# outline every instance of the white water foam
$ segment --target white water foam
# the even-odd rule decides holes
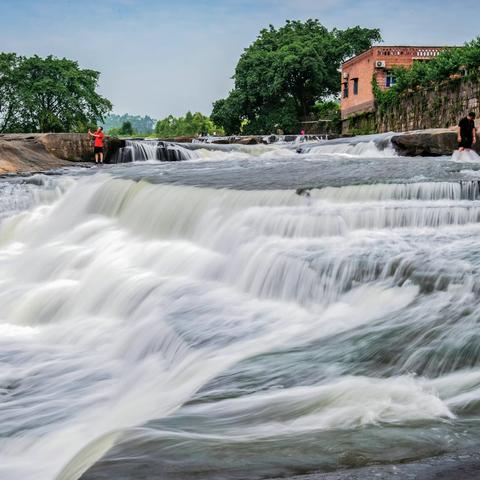
[[[276,349],[296,347],[370,326],[376,333],[380,319],[392,317],[418,301],[420,288],[412,273],[419,248],[435,256],[435,244],[439,251],[434,263],[449,268],[437,240],[442,239],[449,249],[465,250],[464,244],[479,234],[480,203],[464,200],[465,190],[451,183],[332,188],[314,191],[309,198],[289,191],[241,191],[159,185],[97,176],[80,179],[52,204],[43,204],[0,223],[0,345],[7,362],[0,364],[0,387],[4,408],[0,413],[0,477],[33,480],[74,480],[113,445],[123,429],[174,413],[200,388],[238,362]],[[380,423],[401,424],[406,422],[453,419],[457,408],[476,396],[476,379],[432,382],[402,374],[389,378],[344,375],[315,385],[265,392],[191,409],[215,416],[245,414],[259,421],[240,432],[248,438],[295,431],[343,429]],[[465,276],[473,269],[455,258],[455,267]],[[453,287],[444,295],[472,295],[467,287],[456,292]],[[403,277],[397,282],[395,267]]]
[[[393,147],[389,146],[382,149],[373,141],[368,142],[361,142],[356,144],[344,143],[340,143],[328,145],[323,145],[311,148],[309,152],[312,155],[324,154],[351,157],[366,157],[371,158],[394,157],[397,155]]]
[[[452,156],[451,161],[459,163],[480,163],[480,156],[473,150],[468,149],[463,151],[455,150]]]
[[[55,205],[41,207],[6,221],[1,229],[3,248],[0,258],[3,274],[0,296],[1,320],[9,334],[1,339],[3,351],[11,356],[8,370],[0,369],[1,378],[10,378],[4,385],[8,399],[2,422],[9,439],[0,447],[1,471],[4,478],[49,479],[71,458],[90,442],[116,430],[168,414],[183,403],[202,385],[233,363],[288,342],[301,343],[315,336],[332,334],[369,321],[387,311],[400,308],[414,298],[416,290],[403,290],[407,297],[386,290],[371,294],[353,292],[340,304],[312,312],[294,304],[286,305],[246,295],[227,282],[214,279],[214,272],[221,266],[227,279],[235,271],[236,263],[224,249],[233,248],[220,239],[213,250],[199,244],[177,244],[178,240],[161,240],[158,236],[141,238],[141,231],[123,229],[121,224],[139,220],[138,211],[130,210],[137,198],[135,192],[149,191],[149,195],[137,197],[142,203],[156,201],[151,195],[157,190],[185,200],[194,189],[145,185],[99,177],[81,180]],[[167,319],[184,308],[198,310],[191,320],[203,323],[204,336],[214,338],[224,330],[232,339],[223,346],[215,344],[194,348],[177,333]],[[163,224],[159,231],[189,239],[200,233],[191,220],[203,209],[207,217],[218,208],[217,192],[197,190],[204,199],[188,216],[160,220]],[[234,210],[246,202],[258,205],[285,202],[302,203],[305,199],[288,193],[252,192],[238,195],[223,205]],[[77,474],[109,447],[114,436],[102,441],[80,461],[74,461]],[[99,192],[114,185],[123,194],[115,196],[111,190],[103,200]],[[383,295],[390,299],[374,306],[366,300]],[[243,338],[248,331],[257,331],[254,336]],[[199,309],[201,304],[210,306],[202,313]],[[15,352],[29,351],[27,358]],[[19,245],[9,254],[8,246]],[[162,212],[168,206],[164,197]],[[187,327],[192,334],[198,327]],[[170,262],[163,253],[170,253]],[[12,427],[18,433],[8,433]]]

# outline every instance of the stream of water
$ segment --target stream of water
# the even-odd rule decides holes
[[[176,480],[265,479],[348,469],[372,464],[385,465],[468,451],[477,445],[480,437],[480,165],[447,158],[397,158],[386,136],[351,141],[257,146],[161,146],[144,143],[128,146],[131,163],[0,178],[0,480],[81,480],[156,478]],[[176,162],[159,162],[158,148],[175,151]]]

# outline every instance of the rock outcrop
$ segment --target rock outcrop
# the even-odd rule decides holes
[[[457,136],[456,131],[449,129],[432,129],[428,130],[408,132],[393,136],[391,140],[394,147],[400,156],[440,156],[451,155],[453,151],[457,148]],[[476,151],[480,153],[480,143],[475,146]]]
[[[67,166],[75,162],[89,162],[93,160],[92,139],[85,134],[74,134],[49,133],[45,134],[0,134],[0,174],[30,171],[39,171]],[[108,139],[106,143],[106,161],[121,145],[123,141],[116,139]]]
[[[91,159],[92,153],[92,139],[86,135],[82,134],[64,134],[43,134],[38,136],[37,141],[41,143],[47,152],[58,158],[71,161],[80,161],[87,162]]]

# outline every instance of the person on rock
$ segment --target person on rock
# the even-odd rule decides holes
[[[95,133],[92,133],[89,128],[88,132],[89,136],[94,137],[94,146],[95,164],[103,164],[104,152],[104,140],[105,136],[103,132],[103,127],[98,127]]]
[[[471,111],[467,116],[461,119],[459,123],[457,128],[457,132],[459,151],[461,152],[467,149],[471,149],[476,142],[475,113]]]

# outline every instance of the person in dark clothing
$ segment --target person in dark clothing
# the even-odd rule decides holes
[[[458,137],[459,151],[463,151],[466,149],[471,149],[476,142],[475,114],[474,112],[470,112],[467,116],[461,119],[458,125]]]

